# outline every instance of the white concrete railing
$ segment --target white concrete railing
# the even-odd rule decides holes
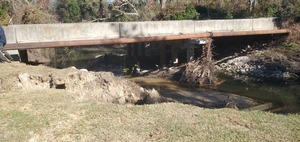
[[[256,19],[243,19],[221,20],[201,20],[195,21],[191,20],[171,21],[156,21],[134,22],[115,22],[93,23],[70,23],[48,24],[39,24],[17,25],[10,25],[4,28],[6,35],[8,43],[32,43],[41,42],[64,41],[80,40],[99,39],[114,39],[121,38],[144,37],[149,37],[170,35],[189,34],[209,32],[226,32],[266,30],[273,30],[277,29],[275,22],[275,18],[258,18]]]

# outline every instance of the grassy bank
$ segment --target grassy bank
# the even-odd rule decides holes
[[[47,89],[43,90],[23,90],[12,92],[0,92],[0,141],[99,141],[300,141],[300,115],[281,115],[264,112],[241,112],[230,109],[215,109],[213,110],[175,103],[170,103],[140,106],[107,104],[91,102],[76,102],[69,92],[63,90]]]

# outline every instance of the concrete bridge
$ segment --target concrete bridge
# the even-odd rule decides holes
[[[60,47],[81,46],[92,45],[115,44],[158,41],[178,40],[196,38],[232,36],[260,35],[263,34],[281,34],[288,33],[288,30],[278,28],[281,23],[274,18],[259,18],[257,19],[243,19],[221,20],[203,20],[161,21],[133,22],[116,22],[94,23],[69,23],[47,24],[12,25],[4,27],[5,32],[7,37],[8,43],[5,49],[10,50],[46,48]]]

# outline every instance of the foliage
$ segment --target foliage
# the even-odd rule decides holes
[[[8,24],[9,20],[10,20],[9,11],[9,2],[4,0],[5,1],[1,1],[0,4],[0,25],[4,25]]]
[[[78,4],[77,0],[63,0],[59,2],[56,8],[57,10],[58,15],[60,16],[60,20],[63,22],[79,22],[81,19],[80,13],[81,13],[79,6],[79,2]]]
[[[300,44],[299,44],[295,42],[286,42],[278,49],[281,51],[285,52],[290,55],[299,55],[300,53]]]
[[[22,17],[22,23],[25,24],[35,24],[50,23],[54,23],[56,22],[56,18],[50,13],[48,11],[41,8],[36,7],[31,5],[29,5],[25,7],[23,16]]]
[[[107,16],[107,8],[104,7],[108,4],[105,1],[101,0],[62,0],[57,3],[56,11],[59,17],[60,17],[60,21],[65,22],[72,22],[91,21],[99,18],[103,18]]]
[[[196,11],[195,7],[191,5],[188,5],[185,10],[184,12],[176,13],[175,14],[171,16],[171,20],[195,20],[199,19],[200,14]]]
[[[145,21],[160,20],[162,19],[161,14],[161,13],[159,5],[157,5],[153,3],[143,3],[136,5],[137,10],[140,15],[138,18],[139,21]]]
[[[218,9],[215,9],[210,7],[202,6],[197,6],[196,8],[197,12],[201,14],[200,20],[201,19],[218,19],[222,18],[226,16],[226,15],[227,14],[222,11]]]
[[[123,75],[128,75],[129,71],[129,68],[123,68],[122,73],[123,71]]]
[[[269,17],[275,17],[278,12],[278,6],[274,4],[269,4],[266,9],[266,16]]]
[[[82,18],[83,19],[87,20],[91,20],[92,18],[92,17],[100,15],[98,13],[100,9],[101,5],[100,3],[100,5],[95,1],[79,1],[78,4],[79,2],[78,6],[78,10],[80,7],[80,14]]]
[[[76,22],[89,21],[93,22],[98,21],[139,21],[162,20],[173,20],[196,19],[221,19],[244,18],[271,17],[275,16],[278,17],[299,17],[300,11],[300,0],[269,0],[267,1],[257,0],[255,4],[251,6],[249,1],[223,0],[209,0],[205,1],[195,0],[187,0],[183,1],[165,0],[160,1],[148,0],[135,0],[137,1],[129,0],[130,1],[115,0],[110,6],[106,0],[61,0],[57,1],[41,0],[2,0],[0,3],[0,15],[1,21],[8,21],[11,17],[14,23],[42,23],[55,22],[57,18],[62,22]],[[133,5],[124,5],[124,3],[130,3]],[[164,5],[160,5],[162,1]],[[53,12],[51,8],[55,10]]]
[[[257,0],[255,5],[250,6],[249,1],[223,0],[206,0],[208,1],[192,0],[179,1],[169,0],[162,0],[164,4],[162,6],[160,2],[161,1],[145,0],[128,1],[116,0],[110,6],[106,0],[63,0],[52,2],[48,0],[27,0],[27,2],[22,0],[2,0],[0,3],[0,14],[1,20],[13,17],[14,23],[36,23],[43,22],[41,23],[51,22],[57,18],[62,22],[103,21],[138,21],[161,20],[173,20],[196,19],[221,19],[244,18],[271,17],[275,16],[278,17],[299,17],[300,11],[300,0],[292,0],[288,1],[284,0],[269,0],[267,1]],[[42,15],[47,15],[51,14],[53,16],[41,16],[35,17],[37,12]],[[53,14],[49,5],[55,9]],[[133,5],[124,5],[124,3],[130,3]],[[136,12],[135,15],[131,13]],[[37,20],[41,18],[44,20]],[[45,20],[49,18],[52,20]]]

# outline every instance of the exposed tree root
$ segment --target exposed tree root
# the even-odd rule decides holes
[[[211,44],[212,40],[208,38],[206,46],[204,47],[202,57],[196,60],[190,62],[186,64],[186,68],[180,80],[181,81],[186,82],[190,84],[199,85],[201,86],[206,85],[213,85],[218,83],[217,72],[214,61],[212,58]]]

